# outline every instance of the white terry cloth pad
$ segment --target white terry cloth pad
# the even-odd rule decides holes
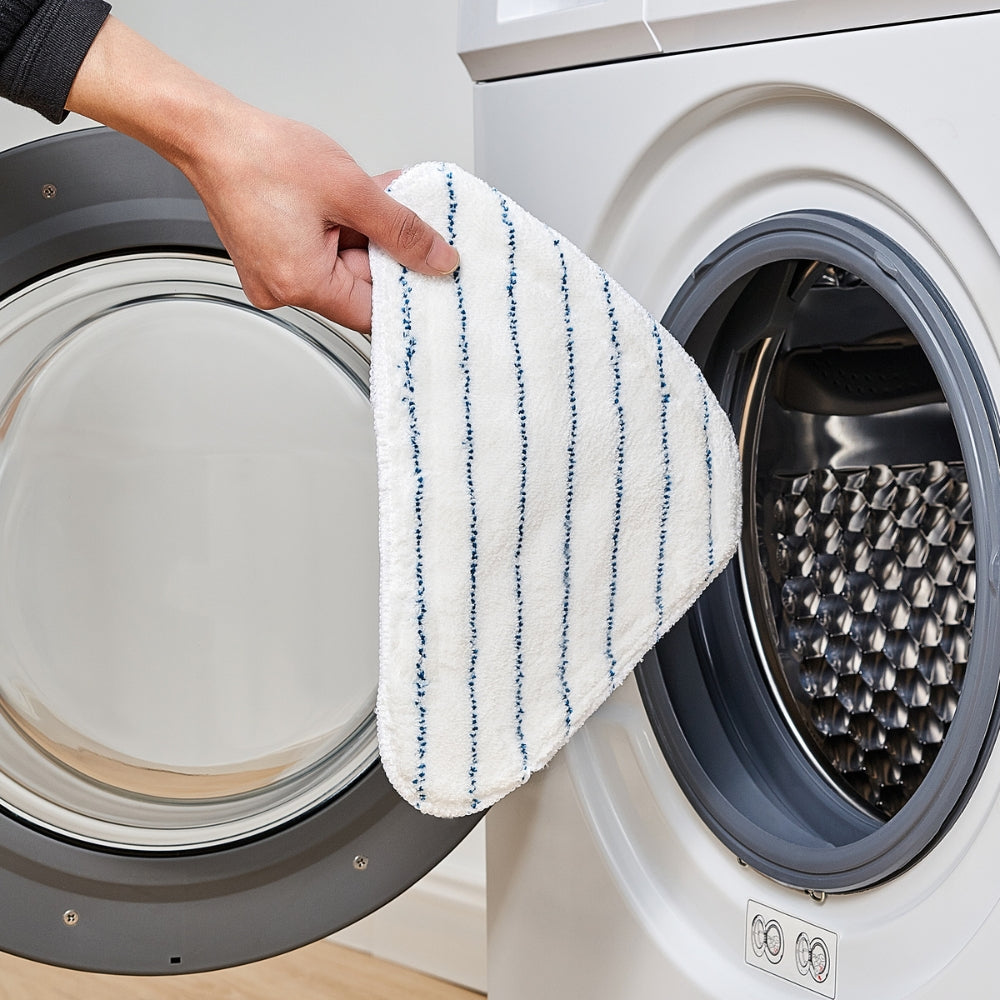
[[[488,185],[451,165],[426,162],[394,180],[389,192],[453,241],[463,260],[455,276],[433,278],[412,273],[373,247],[371,256],[374,297],[371,386],[378,454],[380,549],[380,675],[377,712],[382,763],[396,790],[418,809],[443,817],[484,810],[547,763],[724,567],[736,548],[740,522],[738,457],[731,427],[694,362],[649,314],[582,252]]]

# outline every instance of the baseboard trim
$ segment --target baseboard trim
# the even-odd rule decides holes
[[[333,936],[335,942],[461,985],[485,993],[486,987],[486,898],[484,886],[441,869],[436,869],[405,893],[368,917]]]

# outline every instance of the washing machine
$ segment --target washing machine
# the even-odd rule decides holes
[[[1000,209],[995,182],[1000,140],[988,109],[999,87],[1000,12],[975,3],[853,3],[651,0],[471,0],[463,5],[460,45],[476,84],[477,172],[587,251],[663,322],[697,360],[732,420],[741,451],[745,530],[734,562],[553,763],[488,817],[490,998],[790,998],[812,995],[857,1000],[992,996],[1000,937],[1000,756],[997,752],[1000,529],[997,398],[1000,393]]]
[[[0,538],[0,731],[0,949],[36,960],[85,970],[139,974],[183,973],[240,964],[316,940],[382,907],[443,859],[476,823],[422,816],[394,793],[380,767],[374,715],[378,673],[376,469],[368,383],[368,340],[296,308],[262,312],[251,307],[194,191],[180,173],[139,144],[106,129],[71,131],[20,144],[48,126],[22,109],[4,106],[0,161]],[[324,93],[329,65],[315,58],[319,81],[296,68],[314,44],[320,56],[329,46],[290,19],[269,35],[261,30],[271,6],[236,2],[178,9],[122,0],[118,14],[194,65],[210,60],[217,78],[268,107],[304,117],[350,143],[348,119]],[[382,135],[356,149],[390,167]],[[271,86],[251,54],[273,44]],[[443,116],[428,124],[429,135],[451,135]],[[332,30],[339,12],[333,10],[310,30]],[[433,68],[417,87],[444,78]]]

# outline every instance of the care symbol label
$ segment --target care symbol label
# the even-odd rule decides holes
[[[746,925],[746,960],[748,964],[832,1000],[836,995],[836,970],[838,937],[836,933],[750,899],[747,906]]]

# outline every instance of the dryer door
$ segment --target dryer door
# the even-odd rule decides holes
[[[241,963],[298,946],[354,921],[397,895],[438,862],[473,827],[475,820],[442,821],[418,814],[390,789],[379,764],[374,711],[378,675],[376,475],[367,383],[367,340],[293,308],[264,313],[249,306],[194,193],[181,175],[143,147],[113,132],[97,130],[46,140],[0,155],[0,894],[0,948],[38,960],[90,970],[136,973],[187,972]]]

